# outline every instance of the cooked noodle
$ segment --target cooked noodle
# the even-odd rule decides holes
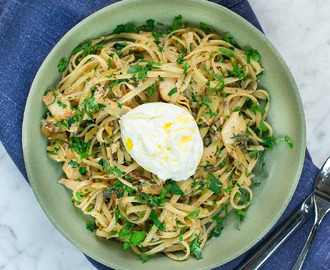
[[[162,252],[175,261],[186,260],[192,252],[200,259],[199,251],[212,235],[219,236],[221,229],[221,220],[233,209],[244,214],[253,197],[251,186],[252,171],[256,164],[259,152],[264,150],[262,136],[272,136],[272,127],[265,121],[269,105],[269,94],[264,90],[258,88],[258,76],[262,71],[260,64],[249,54],[228,42],[228,34],[226,41],[216,34],[206,34],[203,30],[192,28],[182,28],[155,36],[155,32],[141,30],[135,33],[121,33],[99,38],[76,48],[68,63],[56,88],[45,92],[43,99],[49,111],[42,123],[42,133],[48,137],[50,143],[47,149],[50,157],[63,164],[63,170],[66,176],[57,182],[72,190],[74,205],[82,210],[83,214],[95,217],[95,225],[89,224],[99,237],[115,238],[126,243],[123,248],[131,247],[136,253],[149,255]],[[167,181],[145,170],[134,161],[126,150],[121,139],[119,120],[122,115],[143,103],[160,101],[175,104],[189,111],[196,120],[204,143],[203,157],[194,175],[187,180],[175,182]],[[175,87],[177,91],[169,96],[169,91]]]

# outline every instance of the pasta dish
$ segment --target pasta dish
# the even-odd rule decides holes
[[[186,260],[191,253],[198,259],[202,259],[202,250],[210,238],[220,236],[225,217],[231,210],[240,218],[244,217],[253,197],[251,186],[260,184],[253,181],[253,170],[266,151],[278,142],[272,135],[272,129],[265,119],[269,108],[269,96],[267,91],[258,88],[258,77],[263,72],[258,51],[253,49],[242,50],[230,34],[216,35],[211,26],[201,23],[200,29],[185,27],[180,16],[176,16],[172,26],[160,31],[154,20],[147,20],[147,24],[140,27],[119,24],[112,34],[79,45],[68,60],[62,58],[57,66],[62,77],[54,89],[45,91],[42,98],[48,110],[41,124],[41,132],[50,140],[46,151],[52,159],[63,163],[62,168],[65,175],[58,182],[72,191],[72,203],[85,214],[95,218],[95,223],[87,223],[86,227],[100,237],[122,241],[124,249],[132,248],[145,262],[149,256],[161,252],[176,261]],[[153,103],[162,104],[172,104],[188,113],[194,120],[202,142],[202,150],[196,169],[185,179],[162,179],[135,160],[130,153],[129,142],[124,142],[121,123],[126,115],[140,106]],[[141,126],[135,126],[141,133],[153,132]],[[280,138],[290,143],[289,138]],[[194,154],[194,146],[189,149]]]

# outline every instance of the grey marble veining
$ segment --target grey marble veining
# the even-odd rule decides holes
[[[327,64],[330,59],[330,19],[328,13],[330,10],[330,1],[310,1],[306,0],[300,1],[283,1],[285,0],[274,1],[250,0],[250,3],[256,14],[267,36],[278,50],[288,65],[297,83],[303,103],[305,113],[307,132],[307,146],[316,165],[320,167],[330,154],[330,145],[329,141],[330,129],[329,125],[330,121],[328,117],[330,113],[330,87],[327,83],[327,78],[330,78],[330,69]]]
[[[266,34],[281,54],[291,70],[299,88],[304,107],[307,127],[307,146],[316,165],[320,167],[330,153],[330,120],[328,116],[330,112],[330,86],[327,81],[330,77],[330,33],[330,1],[318,0],[313,1],[307,0],[293,1],[279,0],[275,1],[257,0],[249,0]],[[94,269],[81,252],[70,243],[55,229],[41,209],[32,191],[8,156],[0,143],[0,169],[1,173],[0,180],[1,185],[0,196],[0,268],[5,270],[28,269],[43,270],[72,269],[89,270]]]

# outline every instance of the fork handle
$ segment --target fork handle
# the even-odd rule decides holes
[[[292,215],[288,218],[270,235],[268,239],[263,242],[256,250],[242,261],[235,269],[236,270],[259,269],[268,259],[285,241],[311,214],[314,206],[313,204],[312,193],[306,199],[301,206],[297,207]]]
[[[308,252],[311,244],[315,236],[320,224],[325,216],[329,210],[329,203],[315,195],[313,197],[315,209],[315,217],[314,224],[309,235],[305,244],[294,266],[292,270],[300,270],[302,267]]]
[[[317,222],[312,228],[312,229],[308,237],[307,242],[306,242],[304,247],[297,260],[292,270],[300,270],[302,267],[308,252],[313,239],[314,239],[315,236],[318,229],[319,224]]]

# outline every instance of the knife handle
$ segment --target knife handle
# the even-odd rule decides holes
[[[285,241],[297,228],[304,223],[311,214],[314,207],[313,202],[312,194],[310,194],[302,204],[302,205],[296,208],[293,214],[282,223],[275,231],[271,233],[267,240],[262,243],[234,269],[236,270],[259,269],[268,259]]]

